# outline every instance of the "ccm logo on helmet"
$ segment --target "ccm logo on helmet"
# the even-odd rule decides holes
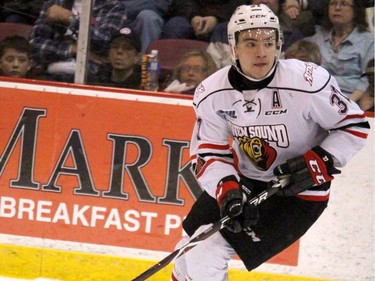
[[[264,15],[250,15],[250,18],[266,18],[266,15],[262,14]]]

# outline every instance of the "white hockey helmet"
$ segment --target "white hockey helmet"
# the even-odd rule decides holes
[[[278,52],[277,56],[279,56],[281,52],[282,38],[282,33],[279,22],[278,18],[267,5],[263,4],[257,5],[242,5],[237,8],[232,15],[228,24],[228,38],[229,44],[232,50],[232,56],[234,56],[234,48],[236,44],[237,34],[241,31],[250,29],[265,28],[275,29],[277,32],[277,36],[276,40],[277,44]]]

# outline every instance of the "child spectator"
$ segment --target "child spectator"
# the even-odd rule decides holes
[[[205,51],[191,51],[187,53],[182,57],[177,65],[174,70],[173,80],[164,91],[169,92],[175,92],[189,94],[194,94],[195,89],[198,84],[217,70],[216,64],[211,57],[210,54]]]
[[[26,78],[27,75],[32,66],[30,58],[31,52],[31,48],[27,40],[23,37],[16,35],[5,37],[5,39],[0,43],[0,74],[4,76],[22,78]]]
[[[99,71],[97,79],[90,79],[89,84],[103,85],[107,86],[123,88],[140,89],[141,79],[141,74],[139,65],[136,63],[140,60],[141,44],[139,37],[129,28],[122,28],[120,32],[113,37],[109,43],[108,60],[110,65]]]

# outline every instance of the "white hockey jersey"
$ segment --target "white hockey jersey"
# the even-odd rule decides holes
[[[225,67],[206,79],[197,87],[194,97],[194,107],[196,115],[196,122],[191,143],[191,156],[197,179],[201,186],[214,198],[218,182],[224,177],[230,175],[240,175],[262,181],[269,181],[276,178],[273,173],[274,168],[289,159],[303,154],[315,146],[319,145],[334,156],[336,168],[344,166],[365,144],[369,129],[367,118],[355,102],[350,101],[342,94],[336,81],[325,69],[312,63],[306,63],[298,60],[291,59],[287,60],[279,60],[275,72],[265,82],[255,83],[247,79],[232,66]],[[299,195],[323,197],[328,197],[330,191],[308,190]]]

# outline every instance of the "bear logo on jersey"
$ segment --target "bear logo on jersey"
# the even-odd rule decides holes
[[[256,168],[260,170],[265,171],[269,169],[273,163],[276,157],[276,150],[270,146],[267,142],[262,139],[258,137],[249,138],[247,135],[242,137],[238,137],[239,145],[240,147],[247,155]]]

